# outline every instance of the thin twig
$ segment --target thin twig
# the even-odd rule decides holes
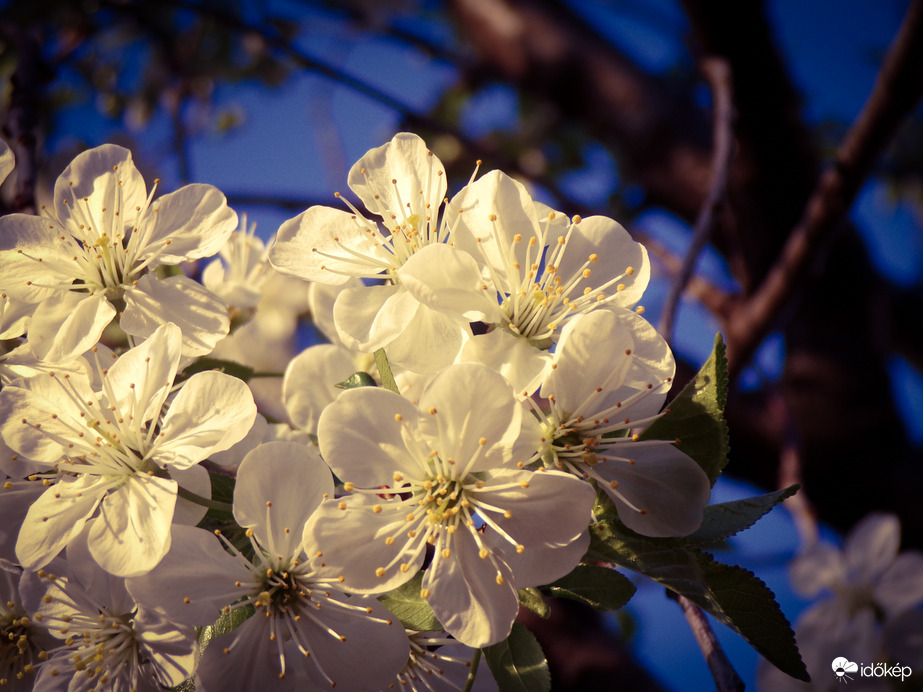
[[[844,139],[833,165],[824,172],[799,221],[793,230],[778,260],[756,292],[737,307],[725,326],[728,343],[729,369],[733,377],[747,363],[797,289],[803,285],[809,266],[838,228],[879,156],[923,94],[923,4],[923,0],[913,0],[866,103]]]
[[[772,417],[780,419],[784,422],[782,448],[780,454],[778,484],[781,489],[797,484],[802,486],[796,494],[786,499],[784,504],[791,514],[798,532],[802,550],[816,543],[818,538],[818,525],[816,515],[803,487],[802,458],[797,429],[787,407],[784,399],[777,391],[771,395],[769,406],[772,411]]]
[[[684,596],[675,593],[667,590],[667,595],[678,603],[682,609],[714,679],[717,692],[743,692],[745,685],[732,666],[716,637],[707,619],[701,609]]]
[[[676,277],[666,301],[661,318],[659,330],[668,343],[672,343],[673,328],[680,299],[693,274],[698,258],[708,242],[714,223],[714,215],[725,198],[729,168],[733,151],[733,111],[732,84],[730,67],[726,60],[716,57],[703,59],[702,70],[710,85],[713,97],[714,123],[712,174],[710,187],[695,224],[692,240],[679,273]]]

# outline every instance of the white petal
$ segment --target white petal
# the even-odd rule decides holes
[[[93,243],[103,232],[112,238],[134,225],[137,218],[137,208],[145,208],[147,196],[145,183],[133,163],[130,150],[111,144],[105,144],[79,154],[56,180],[54,193],[55,214],[71,233],[80,234],[82,225],[87,229],[82,232],[82,239]],[[87,216],[91,222],[87,225]]]
[[[173,525],[170,549],[157,566],[145,575],[130,578],[125,582],[129,591],[138,603],[159,610],[178,623],[198,626],[211,624],[219,617],[223,608],[248,593],[253,588],[250,568],[243,558],[233,556],[223,549],[221,542],[209,531],[187,526]]]
[[[298,557],[305,523],[327,495],[332,498],[334,489],[331,472],[314,448],[292,442],[276,441],[258,446],[245,457],[239,468],[234,493],[234,516],[240,526],[253,530],[258,542],[275,557],[287,558]]]
[[[345,390],[335,387],[356,372],[356,364],[351,352],[347,349],[331,344],[321,344],[310,347],[291,360],[286,369],[283,384],[282,396],[286,411],[294,425],[311,433],[316,433],[318,419],[323,409]]]
[[[194,671],[198,652],[195,631],[192,627],[178,627],[177,623],[167,620],[152,609],[140,608],[133,618],[132,627],[147,663],[145,669],[150,671],[159,683],[165,687],[175,687],[191,676]]]
[[[195,374],[186,382],[171,403],[164,419],[158,444],[152,458],[162,466],[172,465],[178,468],[186,468],[203,460],[213,451],[223,451],[245,437],[256,416],[256,407],[249,389],[242,380],[219,372],[208,371]]]
[[[452,237],[455,245],[490,265],[501,280],[500,291],[508,293],[519,286],[521,273],[527,272],[530,264],[536,262],[542,250],[539,222],[531,196],[521,183],[498,171],[490,171],[479,179],[465,187],[452,199],[445,213],[450,218],[459,220]],[[538,240],[539,246],[528,249],[531,238]],[[513,240],[517,235],[522,237],[518,243]],[[516,269],[512,262],[519,263],[521,269]],[[532,262],[526,262],[528,252]]]
[[[420,472],[419,464],[408,450],[402,430],[406,427],[410,436],[414,436],[419,415],[415,407],[407,400],[392,392],[377,388],[365,387],[346,391],[323,411],[318,426],[318,437],[321,454],[337,476],[345,481],[351,481],[363,489],[394,485],[393,474],[396,470],[404,472],[415,478]]]
[[[334,307],[334,319],[339,336],[348,348],[367,352],[371,352],[387,345],[403,333],[411,322],[417,311],[423,306],[402,287],[391,285],[367,286],[345,289],[338,297]]]
[[[585,532],[570,543],[553,547],[543,547],[527,548],[520,554],[507,542],[494,532],[487,530],[485,534],[485,542],[494,546],[510,568],[518,587],[540,586],[549,584],[569,574],[585,556],[589,547],[590,539],[589,533]]]
[[[553,354],[535,347],[526,339],[519,337],[505,329],[497,328],[485,334],[476,335],[465,344],[459,357],[459,362],[469,362],[482,363],[503,375],[511,384],[518,396],[527,397],[536,391],[544,378],[551,364]]]
[[[0,296],[0,339],[12,339],[24,334],[27,330],[35,305],[21,300],[12,298],[8,294],[6,297]]]
[[[797,593],[806,598],[812,598],[816,596],[823,590],[844,582],[846,575],[846,565],[841,551],[834,546],[827,543],[817,543],[793,560],[790,567],[790,578]]]
[[[227,199],[216,187],[203,184],[190,184],[161,197],[152,204],[153,213],[145,217],[146,222],[131,238],[133,244],[137,238],[144,243],[137,248],[137,261],[143,261],[152,256],[158,257],[156,264],[173,264],[211,256],[218,252],[238,225],[237,214],[227,206]]]
[[[54,362],[73,359],[96,344],[105,328],[117,313],[103,293],[85,294],[73,292],[63,292],[44,302],[35,310],[30,323],[28,337],[33,353],[38,359]]]
[[[409,645],[405,630],[393,615],[373,598],[350,597],[334,593],[326,600],[319,602],[318,617],[320,625],[304,617],[298,624],[299,635],[309,647],[311,655],[306,661],[308,674],[320,689],[334,688],[359,692],[385,690],[409,659]],[[369,614],[355,609],[360,607],[372,609]],[[339,602],[345,603],[350,610],[335,606]],[[340,639],[331,635],[327,628],[345,639]]]
[[[487,294],[478,264],[472,256],[463,250],[441,243],[423,247],[411,256],[397,271],[400,282],[415,298],[432,309],[464,317],[470,321],[482,319],[496,308],[495,293]]]
[[[434,218],[446,194],[446,175],[441,161],[430,152],[421,138],[413,133],[397,133],[388,144],[370,150],[351,168],[348,178],[348,184],[369,210],[384,217],[387,223],[391,223],[391,216],[396,217],[396,223],[402,223],[405,217],[413,215],[419,217],[414,226],[419,227],[427,215]]]
[[[118,576],[135,576],[150,571],[166,553],[170,544],[170,530],[176,498],[177,483],[173,480],[151,476],[136,475],[117,490],[108,494],[100,505],[100,516],[91,520],[88,541],[93,558],[107,571]]]
[[[0,484],[0,575],[6,574],[3,569],[4,563],[15,564],[19,563],[15,553],[17,538],[24,520],[30,508],[45,489],[41,483],[26,481],[10,481],[10,488]]]
[[[134,336],[150,337],[161,324],[172,321],[183,331],[183,356],[197,356],[209,354],[218,342],[228,334],[229,318],[225,304],[200,284],[185,276],[179,275],[160,280],[151,273],[140,278],[135,286],[127,290],[124,295],[126,307],[121,317],[120,325],[128,333]]]
[[[109,369],[105,377],[108,389],[114,397],[110,404],[115,405],[123,416],[129,415],[140,425],[160,416],[161,409],[173,383],[179,364],[182,345],[182,333],[176,325],[169,323],[158,328],[148,340],[124,353]]]
[[[703,510],[710,496],[710,483],[708,477],[695,461],[670,444],[616,447],[615,450],[636,463],[613,460],[603,462],[587,470],[601,479],[600,485],[614,501],[620,518],[630,529],[643,535],[655,537],[688,535],[698,529],[702,522]]]
[[[21,564],[28,569],[36,569],[43,566],[56,556],[65,545],[80,533],[87,519],[92,515],[100,501],[113,483],[108,479],[90,476],[82,476],[72,480],[60,482],[50,487],[35,502],[30,509],[20,531],[15,551]]]
[[[85,424],[81,422],[78,409],[51,377],[36,377],[22,383],[28,385],[29,389],[16,386],[5,386],[0,393],[0,430],[7,445],[16,452],[29,460],[42,463],[55,464],[64,457],[66,446],[73,436],[73,426],[83,430]],[[85,382],[75,377],[73,383],[78,396],[84,395],[83,401],[92,401],[96,398]]]
[[[429,593],[427,599],[436,616],[449,634],[468,646],[483,647],[502,641],[509,635],[519,607],[514,582],[507,566],[502,560],[495,561],[479,558],[479,549],[468,530],[460,530],[453,535],[451,543],[451,557],[446,559],[438,552],[433,562],[425,572],[422,585]]]
[[[852,529],[846,541],[845,555],[848,568],[856,581],[860,583],[871,584],[893,563],[900,545],[900,523],[896,515],[875,513],[868,516]]]
[[[414,508],[396,499],[387,500],[356,495],[325,503],[309,518],[304,530],[304,550],[309,555],[318,574],[334,583],[342,577],[341,587],[352,593],[373,594],[388,591],[408,581],[419,569],[424,559],[425,543],[418,538],[411,551],[407,551],[408,541],[404,528],[405,516]],[[380,504],[380,512],[373,508]],[[387,537],[396,539],[389,543]]]
[[[333,314],[335,302],[340,292],[346,288],[360,288],[364,286],[361,280],[356,278],[350,278],[344,283],[336,286],[315,282],[310,284],[308,294],[308,302],[312,319],[318,330],[330,341],[336,345],[343,345],[338,334],[334,321]]]
[[[371,277],[387,269],[390,255],[380,247],[380,242],[374,239],[381,236],[376,224],[347,212],[323,206],[314,206],[292,219],[283,223],[278,232],[276,241],[269,254],[270,262],[278,271],[307,280],[334,285],[340,285],[348,281],[349,277]]]
[[[61,241],[62,230],[51,222],[40,217],[16,213],[0,217],[0,283],[4,293],[31,304],[37,303],[48,298],[54,293],[54,289],[41,286],[67,285],[74,279],[77,267],[70,258],[78,251],[76,244],[67,236]]]
[[[170,470],[170,477],[177,482],[180,487],[206,499],[211,499],[211,480],[208,472],[202,465],[194,465],[186,469],[179,469],[173,466]],[[203,518],[207,512],[207,507],[177,495],[173,518],[173,524],[181,524],[189,526],[196,526]]]
[[[477,455],[478,459],[468,472],[485,470],[507,463],[511,460],[513,446],[520,433],[522,408],[515,398],[511,386],[501,375],[483,365],[471,363],[455,364],[444,371],[431,382],[421,398],[419,407],[422,412],[421,429],[426,437],[437,441],[439,453],[442,459],[452,458],[460,464],[466,464]]]
[[[582,270],[590,255],[596,255],[597,261],[590,264],[591,275],[576,287],[582,291],[584,287],[596,288],[619,276],[617,283],[625,287],[619,292],[614,285],[605,290],[605,295],[613,297],[613,304],[628,307],[638,302],[647,286],[650,278],[650,265],[646,249],[632,238],[622,226],[613,220],[602,216],[591,216],[583,219],[575,225],[568,241],[563,257],[557,266],[560,276],[569,277]]]
[[[881,576],[874,588],[874,597],[876,602],[885,608],[889,615],[894,616],[905,610],[914,608],[923,602],[923,554],[914,551],[899,554],[894,561]]]
[[[397,367],[420,373],[427,374],[438,372],[454,361],[470,334],[470,329],[466,321],[432,309],[424,305],[417,303],[418,308],[412,318],[401,333],[386,345],[386,351],[390,362]]]

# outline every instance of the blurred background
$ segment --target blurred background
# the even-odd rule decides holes
[[[649,248],[655,275],[643,301],[646,317],[668,334],[679,361],[678,387],[706,360],[719,330],[727,341],[733,380],[727,408],[733,457],[715,496],[721,501],[802,481],[805,499],[791,515],[781,509],[733,542],[728,558],[753,570],[772,587],[792,621],[804,605],[790,592],[785,566],[799,548],[797,525],[815,512],[832,538],[875,509],[899,514],[906,548],[923,546],[923,458],[923,148],[921,3],[896,0],[767,0],[732,4],[710,0],[214,0],[13,0],[0,4],[0,120],[17,158],[17,171],[2,190],[2,211],[32,211],[76,152],[108,141],[128,146],[149,183],[159,177],[161,194],[191,181],[215,184],[266,239],[286,220],[314,204],[337,205],[333,192],[347,193],[346,175],[359,155],[406,129],[420,134],[448,168],[451,195],[466,183],[479,159],[526,182],[537,198],[570,215],[602,214],[616,219]],[[656,586],[644,586],[624,613],[595,622],[585,612],[564,613],[544,641],[561,689],[650,689],[709,689],[710,676],[680,611]],[[716,626],[740,676],[752,684],[757,657],[741,639]],[[304,331],[291,334],[292,352],[307,345]],[[894,44],[903,24],[908,37]]]

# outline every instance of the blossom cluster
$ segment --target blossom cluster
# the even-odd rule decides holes
[[[79,154],[56,181],[52,208],[0,217],[0,337],[17,345],[0,356],[0,590],[0,630],[13,645],[0,661],[0,684],[34,690],[159,690],[194,678],[197,690],[446,688],[491,684],[473,671],[476,652],[509,637],[524,588],[545,586],[568,575],[587,556],[594,503],[607,498],[626,529],[651,538],[686,536],[699,529],[712,484],[707,473],[672,440],[646,439],[638,434],[659,417],[675,372],[671,350],[636,307],[651,277],[647,252],[613,219],[569,217],[533,199],[523,184],[497,170],[478,176],[450,197],[444,166],[416,134],[399,134],[357,161],[347,178],[358,204],[338,195],[342,208],[317,206],[284,223],[265,245],[211,185],[190,185],[162,196],[147,188],[127,149],[108,144]],[[433,629],[408,629],[388,607],[388,594],[409,589],[435,620]],[[301,314],[307,311],[325,342],[296,354],[285,351]]]

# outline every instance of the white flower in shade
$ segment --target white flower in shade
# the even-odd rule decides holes
[[[449,204],[446,214],[456,220],[453,229],[454,246],[471,254],[483,268],[482,293],[488,300],[474,304],[486,313],[484,320],[494,328],[486,334],[478,336],[467,343],[460,360],[483,362],[502,372],[518,391],[534,392],[550,358],[546,350],[557,341],[560,331],[571,318],[608,304],[627,308],[638,302],[649,281],[650,269],[646,250],[616,221],[600,216],[570,219],[533,200],[523,185],[501,172],[491,171],[459,192]],[[440,274],[448,276],[449,267],[429,265],[427,275],[420,274],[410,288],[426,304],[443,301],[438,289],[452,278],[439,279]]]
[[[669,441],[639,441],[633,432],[655,420],[670,387],[675,365],[668,345],[647,321],[630,310],[609,308],[585,315],[566,324],[554,354],[550,371],[541,386],[540,394],[547,402],[547,410],[532,406],[540,421],[536,455],[550,468],[557,468],[596,482],[613,500],[621,520],[634,531],[649,536],[688,535],[701,525],[703,509],[710,496],[710,481],[699,465]]]
[[[46,564],[88,524],[90,553],[108,572],[124,576],[142,573],[154,566],[169,548],[170,524],[175,520],[196,522],[202,517],[185,502],[177,504],[178,483],[199,495],[209,493],[207,473],[197,464],[213,452],[226,449],[244,437],[257,414],[251,395],[243,381],[215,371],[194,374],[177,389],[173,385],[181,355],[182,336],[177,326],[168,323],[157,330],[148,340],[119,357],[96,362],[92,374],[47,373],[0,390],[0,433],[11,450],[55,473],[42,481],[48,487],[29,511],[19,535],[16,551],[22,565],[32,569]]]
[[[171,321],[183,329],[183,355],[205,355],[228,332],[228,315],[224,304],[202,285],[180,274],[162,280],[152,271],[161,265],[176,265],[184,261],[211,256],[221,248],[238,223],[236,213],[227,207],[225,196],[213,186],[193,184],[154,200],[134,165],[129,151],[114,145],[104,145],[79,154],[56,181],[53,211],[43,208],[40,216],[13,214],[0,218],[0,292],[34,307],[27,334],[35,356],[44,360],[59,360],[82,353],[94,345],[109,322],[119,314],[121,328],[131,336],[148,337],[162,324]]]
[[[443,632],[424,632],[407,630],[410,646],[410,657],[405,667],[397,676],[397,681],[389,685],[387,689],[409,690],[413,692],[450,692],[464,689],[471,670],[471,661],[474,650],[449,637]],[[496,690],[497,686],[484,666],[478,668],[474,683],[469,689],[479,691]]]
[[[241,214],[239,229],[233,233],[219,251],[220,258],[209,263],[202,272],[202,283],[230,307],[248,309],[256,308],[262,296],[262,286],[274,271],[268,262],[268,249],[262,240],[255,234],[256,224],[247,224],[246,214]]]
[[[57,574],[43,570],[25,573],[20,589],[24,604],[32,619],[44,626],[59,644],[47,652],[47,659],[41,664],[34,689],[38,692],[48,691],[89,692],[104,690],[115,692],[158,692],[163,689],[177,686],[193,674],[197,651],[195,628],[169,621],[155,611],[138,606],[126,591],[125,580],[102,571],[89,554],[86,529],[68,546],[66,565],[59,560],[53,565],[63,571]]]
[[[790,573],[792,584],[801,595],[811,598],[821,598],[800,615],[794,626],[797,642],[812,680],[810,684],[792,680],[765,662],[761,666],[758,678],[761,690],[834,690],[840,688],[839,681],[831,669],[831,661],[841,656],[851,661],[889,661],[893,664],[909,665],[915,672],[923,663],[923,615],[920,610],[923,599],[923,554],[916,551],[900,551],[900,523],[895,515],[875,513],[868,516],[851,530],[842,549],[825,542],[815,543],[791,563]],[[856,677],[857,688],[884,691],[894,689],[883,679]]]
[[[446,244],[451,232],[445,216],[438,214],[446,196],[445,168],[418,136],[401,132],[388,143],[370,151],[352,167],[347,183],[369,210],[383,219],[385,230],[347,202],[351,212],[316,205],[281,226],[269,259],[277,270],[316,282],[340,285],[352,278],[387,280],[386,284],[348,288],[338,295],[333,317],[340,337],[347,347],[367,352],[387,347],[389,359],[397,365],[419,372],[433,372],[452,362],[471,332],[468,326],[470,305],[459,311],[455,304],[435,309],[418,301],[403,285],[419,272],[429,274],[434,266],[441,266],[453,276],[455,293],[473,292],[480,283],[478,264],[464,253],[456,253]],[[442,291],[444,301],[451,301],[453,291]]]
[[[560,471],[536,472],[518,469],[514,454],[523,414],[507,381],[484,365],[457,363],[436,376],[421,397],[419,408],[393,392],[371,387],[348,390],[322,412],[318,432],[321,454],[353,495],[325,502],[305,527],[305,544],[325,542],[323,555],[315,559],[343,578],[343,587],[358,593],[381,593],[404,583],[416,574],[432,549],[432,560],[424,572],[421,592],[448,633],[468,646],[479,647],[498,642],[508,635],[518,609],[517,588],[549,583],[569,572],[584,555],[588,540],[587,528],[594,496],[590,486]]]
[[[325,689],[374,690],[384,687],[408,660],[408,641],[395,618],[373,598],[346,595],[334,574],[317,569],[304,552],[318,553],[324,544],[302,544],[302,526],[333,488],[331,473],[313,448],[289,442],[270,442],[251,451],[240,465],[234,493],[234,517],[247,531],[256,560],[252,563],[232,547],[230,554],[211,532],[175,525],[171,550],[152,573],[129,581],[129,589],[140,601],[161,609],[168,616],[186,624],[207,625],[230,607],[254,606],[256,613],[235,630],[214,640],[204,653],[197,676],[201,690],[305,689],[306,681]]]
[[[0,689],[16,692],[28,692],[34,690],[37,670],[42,661],[47,658],[47,649],[53,645],[54,641],[41,626],[30,618],[23,605],[19,588],[22,570],[14,566],[4,565],[0,560]]]

